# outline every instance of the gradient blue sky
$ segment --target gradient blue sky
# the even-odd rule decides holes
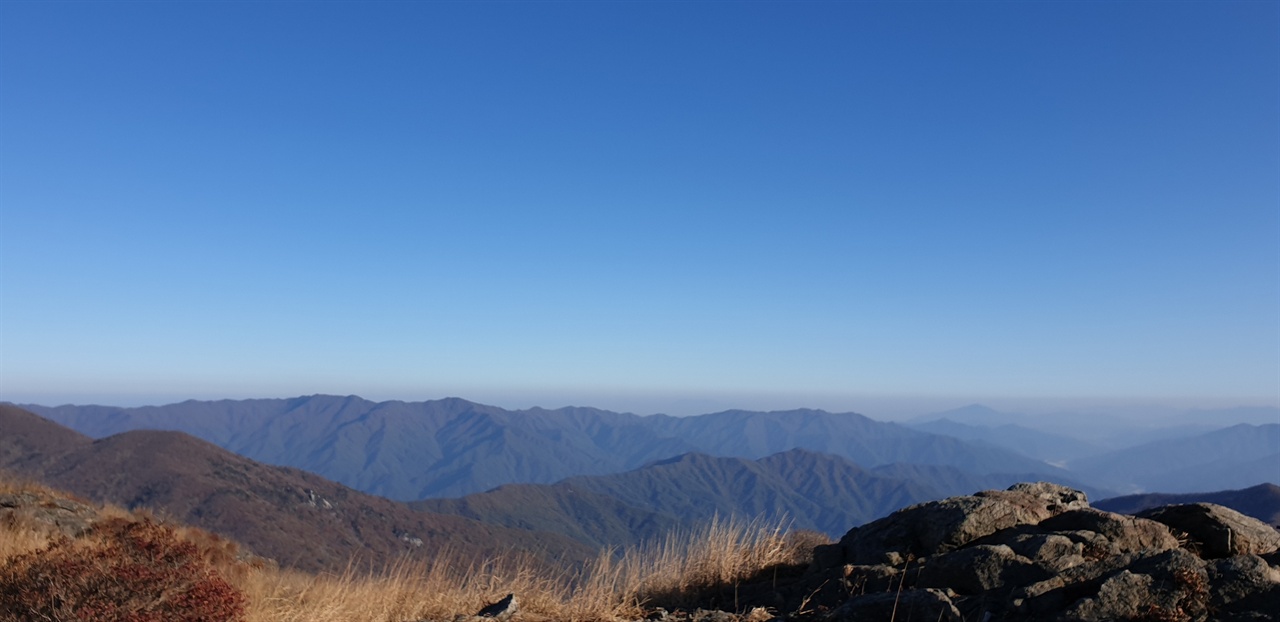
[[[1110,400],[1181,405],[1280,404],[1280,2],[778,2],[182,2],[6,2],[0,3],[0,400],[134,405],[197,398],[281,397],[318,392],[413,400],[454,395],[507,406],[584,404],[638,411],[804,406],[866,410],[877,401]]]

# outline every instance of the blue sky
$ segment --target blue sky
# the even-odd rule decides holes
[[[1273,2],[817,3],[789,2],[298,2],[172,3],[0,2],[0,400],[132,405],[185,399],[357,393],[376,400],[456,396],[509,406],[584,404],[646,412],[723,406],[861,408],[877,400],[1117,400],[1186,404],[1280,404],[1280,5]]]

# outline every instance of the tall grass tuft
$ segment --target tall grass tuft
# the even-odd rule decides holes
[[[247,576],[237,583],[249,598],[248,620],[255,622],[373,622],[411,620],[452,620],[457,614],[470,614],[510,593],[517,593],[526,619],[558,619],[572,598],[571,581],[561,572],[541,566],[531,558],[518,556],[507,559],[474,560],[452,551],[443,551],[429,560],[405,559],[378,573],[362,572],[355,563],[341,573],[312,575],[295,571],[267,569]],[[607,619],[600,615],[577,619]]]
[[[808,563],[813,539],[786,534],[782,526],[718,518],[700,528],[673,533],[656,543],[617,552],[606,551],[593,563],[576,572],[545,567],[529,556],[475,561],[455,552],[444,551],[428,561],[405,560],[380,573],[367,574],[352,566],[339,575],[315,575],[267,569],[237,583],[249,598],[248,620],[252,622],[387,622],[407,620],[451,620],[459,614],[472,614],[509,593],[516,593],[524,620],[606,621],[633,620],[643,616],[646,606],[695,606],[707,592],[740,582],[778,564]]]
[[[812,555],[813,539],[809,533],[788,534],[785,522],[767,523],[758,520],[744,521],[735,518],[723,519],[717,517],[702,527],[670,534],[656,544],[628,550],[622,559],[624,582],[636,601],[670,607],[692,606],[703,602],[708,592],[736,585],[772,567],[808,563]]]

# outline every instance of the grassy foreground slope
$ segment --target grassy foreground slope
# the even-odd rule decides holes
[[[446,549],[429,558],[405,559],[378,572],[310,573],[284,568],[242,555],[237,544],[214,534],[111,505],[99,506],[65,493],[0,472],[0,622],[16,622],[37,619],[162,622],[386,622],[454,620],[512,593],[520,595],[520,619],[532,622],[551,621],[609,622],[641,619],[645,614],[644,603],[674,607],[697,604],[706,590],[737,582],[770,567],[808,565],[815,539],[790,537],[760,524],[716,523],[666,540],[651,549],[629,549],[619,558],[607,554],[571,573],[515,552],[482,560]],[[90,527],[63,531],[68,522],[49,518],[47,508],[64,508]]]

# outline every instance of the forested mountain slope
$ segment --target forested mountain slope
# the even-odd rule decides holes
[[[873,420],[857,414],[802,410],[767,413],[732,411],[692,417],[642,416],[585,408],[507,410],[454,398],[422,402],[373,402],[356,397],[320,396],[287,399],[202,402],[191,401],[159,407],[117,408],[94,406],[28,407],[36,412],[96,438],[138,428],[183,431],[255,460],[304,469],[367,492],[402,500],[465,495],[512,483],[553,483],[571,476],[620,473],[660,460],[692,452],[755,459],[797,448],[841,456],[868,468],[893,462],[951,466],[973,473],[1032,473],[1043,479],[1064,479],[1067,472],[1015,453]]]

